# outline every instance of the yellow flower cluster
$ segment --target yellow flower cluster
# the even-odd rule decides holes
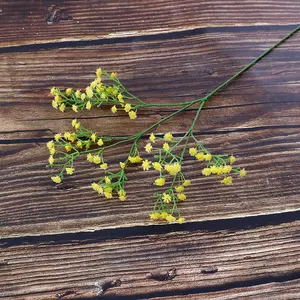
[[[71,107],[74,112],[85,109],[90,110],[93,106],[98,107],[102,105],[111,105],[111,112],[115,114],[120,109],[124,110],[128,115],[130,119],[137,119],[136,104],[128,103],[124,100],[124,96],[127,100],[133,99],[123,85],[119,81],[115,72],[109,74],[100,68],[96,69],[96,78],[86,87],[84,93],[80,90],[73,90],[72,88],[68,88],[64,91],[54,87],[49,92],[55,97],[52,101],[53,108],[58,109],[63,113],[67,107]]]
[[[190,148],[189,149],[189,154],[192,156],[196,158],[196,160],[202,161],[206,161],[208,162],[208,166],[202,169],[202,173],[204,176],[217,175],[223,175],[223,180],[222,178],[221,183],[227,185],[231,185],[232,183],[232,176],[227,175],[232,172],[239,173],[240,177],[242,177],[246,176],[246,169],[234,168],[232,166],[236,160],[236,158],[232,155],[224,160],[223,156],[212,156],[210,153],[198,152],[197,148],[193,147]]]
[[[154,221],[165,220],[169,223],[173,223],[177,222],[177,223],[181,224],[186,220],[182,217],[179,217],[177,220],[173,215],[166,212],[158,213],[160,212],[154,212],[149,215],[150,219],[150,220]]]

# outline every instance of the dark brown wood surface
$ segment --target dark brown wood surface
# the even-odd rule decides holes
[[[123,202],[113,199],[104,201],[95,194],[88,185],[102,174],[83,159],[75,165],[78,172],[58,187],[49,179],[53,172],[45,168],[48,154],[44,144],[56,133],[68,130],[74,116],[73,112],[60,113],[52,109],[49,88],[53,86],[83,88],[90,82],[97,67],[118,72],[120,78],[129,90],[147,102],[182,102],[203,97],[298,25],[299,21],[299,1],[212,1],[157,1],[3,1],[0,5],[0,199],[0,298],[19,299],[79,299],[100,297],[106,299],[299,299],[300,257],[299,253],[300,187],[300,108],[299,103],[300,81],[300,34],[295,35],[208,102],[195,129],[196,134],[211,151],[233,153],[238,157],[238,165],[247,168],[249,176],[229,187],[220,185],[217,180],[200,176],[201,164],[187,157],[185,172],[193,183],[187,193],[188,199],[180,206],[188,222],[183,225],[153,226],[147,219],[152,205],[154,173],[134,168],[129,169],[128,201]],[[169,114],[174,109],[159,109],[139,111],[137,120],[133,121],[121,113],[113,116],[108,109],[80,113],[79,118],[84,125],[104,134],[133,134]],[[169,131],[183,135],[195,113],[195,106],[156,129],[157,134]],[[128,153],[122,147],[117,153],[107,153],[113,169]]]

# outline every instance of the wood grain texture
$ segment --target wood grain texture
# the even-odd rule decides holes
[[[1,296],[10,299],[59,299],[57,295],[72,291],[65,299],[78,299],[102,295],[108,299],[123,299],[122,296],[129,296],[125,299],[139,299],[152,298],[164,299],[162,296],[198,293],[200,298],[191,296],[191,299],[247,299],[245,295],[259,295],[260,285],[254,292],[251,286],[256,283],[269,285],[269,291],[275,282],[288,278],[299,281],[300,271],[299,221],[277,225],[260,227],[248,230],[186,231],[182,225],[182,231],[159,235],[137,236],[100,242],[96,240],[90,241],[78,240],[33,244],[5,247],[1,249],[1,269],[0,276]],[[101,293],[102,283],[120,279],[121,286],[110,288]],[[293,288],[286,295],[294,296],[286,299],[295,299],[300,296],[300,288],[291,282]],[[278,288],[273,290],[274,299],[284,299],[281,294],[285,286],[278,283]],[[172,279],[164,280],[167,272],[173,272]],[[232,287],[241,287],[233,290],[233,298],[229,297]],[[216,272],[205,274],[204,270],[212,269]],[[223,291],[227,298],[217,297]],[[213,298],[200,297],[202,293]],[[212,296],[216,292],[216,298]]]
[[[288,31],[280,30],[278,31],[254,31],[250,33],[217,33],[185,37],[172,40],[168,40],[128,43],[85,47],[54,49],[27,53],[18,53],[0,54],[2,62],[0,69],[0,106],[0,136],[2,140],[40,138],[49,138],[53,136],[52,132],[57,132],[69,127],[74,114],[71,112],[63,114],[52,109],[49,91],[51,86],[83,88],[93,79],[95,69],[100,66],[108,70],[115,70],[129,90],[147,102],[153,103],[189,101],[204,96],[285,35]],[[260,117],[277,111],[277,117],[283,118],[273,123],[284,123],[297,124],[300,84],[300,40],[299,35],[296,35],[284,44],[213,99],[206,106],[214,109],[205,114],[199,123],[202,130],[207,130],[266,125],[260,122]],[[139,119],[133,122],[126,118],[112,115],[109,110],[94,110],[79,114],[83,123],[104,134],[130,134],[161,118],[161,112],[156,109],[149,118],[149,111],[139,112]],[[181,120],[171,123],[172,131],[183,131],[191,118],[191,114],[187,114]],[[280,114],[281,109],[290,109],[292,113]],[[268,122],[273,122],[274,113]]]
[[[300,280],[291,280],[293,281],[279,282],[273,282],[268,284],[256,285],[248,287],[236,288],[224,291],[217,292],[213,292],[174,296],[160,297],[150,298],[153,300],[170,300],[168,299],[177,300],[217,300],[231,300],[235,299],[242,300],[258,300],[256,299],[272,300],[276,299],[277,300],[298,300],[300,296]]]
[[[187,0],[176,2],[168,0],[138,1],[107,0],[103,1],[92,0],[87,2],[82,0],[78,1],[30,1],[26,2],[14,0],[15,1],[2,1],[0,8],[0,34],[1,38],[0,47],[33,44],[72,41],[93,40],[107,38],[150,35],[160,33],[166,33],[197,29],[230,26],[284,25],[298,23],[300,5],[298,0],[285,1],[273,0],[263,2],[254,0],[248,1],[244,0],[240,1],[230,0],[225,2],[220,0],[206,1],[197,1]],[[73,19],[61,21],[53,24],[47,24],[47,11],[52,5],[56,5],[60,8],[65,8],[67,14]]]
[[[1,224],[0,233],[1,237],[27,235],[33,235],[68,232],[97,230],[103,228],[124,227],[149,224],[147,215],[151,209],[154,189],[153,181],[157,174],[153,171],[145,172],[139,167],[131,167],[128,171],[129,182],[127,186],[128,200],[124,202],[114,199],[104,200],[89,188],[91,183],[104,174],[83,159],[75,163],[75,167],[78,171],[71,178],[66,178],[63,184],[57,187],[49,178],[54,172],[44,167],[47,159],[47,153],[41,145],[34,144],[2,145],[3,152],[0,188],[1,188],[0,219]],[[219,153],[226,148],[227,152],[236,154],[239,159],[238,165],[247,167],[249,174],[245,180],[238,179],[233,186],[222,186],[216,178],[205,178],[199,173],[203,165],[187,158],[184,169],[186,176],[193,180],[193,185],[187,192],[188,199],[181,205],[183,215],[190,221],[229,218],[261,214],[269,214],[287,211],[294,211],[299,210],[299,128],[292,129],[283,127],[274,129],[259,129],[248,132],[235,132],[227,134],[202,135],[201,139],[212,152]],[[125,148],[106,155],[113,171],[117,168],[118,162],[128,155]]]
[[[0,65],[1,83],[0,100],[1,150],[1,213],[1,236],[33,235],[91,230],[148,224],[147,215],[151,209],[154,173],[145,173],[132,168],[128,171],[131,181],[128,187],[129,200],[124,203],[114,200],[104,201],[92,192],[88,185],[102,174],[83,160],[76,164],[78,172],[58,189],[50,180],[51,171],[44,168],[47,158],[44,142],[55,133],[69,129],[74,113],[61,114],[51,108],[48,90],[52,85],[83,87],[92,79],[92,74],[98,65],[118,71],[131,91],[149,102],[181,102],[203,96],[284,35],[285,31],[260,31],[251,33],[211,34],[188,37],[173,40],[126,43],[78,48],[67,48],[29,53],[19,53],[1,54],[4,63]],[[191,221],[225,218],[299,210],[298,196],[299,192],[299,94],[300,89],[299,36],[295,36],[217,96],[208,105],[196,127],[202,141],[213,152],[235,153],[240,159],[240,165],[249,168],[249,177],[244,181],[239,180],[234,187],[223,187],[215,180],[199,176],[200,164],[194,164],[192,160],[187,161],[186,170],[188,176],[193,179],[194,185],[188,193],[189,200],[182,205],[184,215]],[[146,111],[139,113],[139,118],[134,122],[123,116],[113,117],[105,111],[82,112],[80,119],[82,123],[102,134],[131,134],[168,114],[170,110],[155,111],[149,116]],[[189,111],[159,128],[157,132],[170,131],[183,134],[195,112]],[[108,153],[108,160],[114,168],[128,153],[122,148],[118,154]]]

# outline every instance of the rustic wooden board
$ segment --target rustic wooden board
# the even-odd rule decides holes
[[[95,0],[89,1],[52,1],[30,1],[26,2],[14,0],[15,1],[2,1],[0,8],[0,46],[4,47],[57,42],[76,41],[88,41],[100,39],[122,38],[123,37],[136,37],[161,33],[170,33],[203,28],[211,31],[214,27],[235,26],[231,29],[236,31],[238,26],[279,25],[298,24],[300,4],[298,0],[291,0],[283,2],[279,0],[271,0],[263,3],[259,1],[241,1],[229,0],[225,2],[220,0],[206,1],[183,0],[178,4],[171,0],[135,1],[125,1],[120,0],[108,1],[99,1]],[[52,24],[47,24],[47,17],[52,18],[46,11],[53,5],[57,5],[57,8],[66,8],[65,15],[72,18],[68,20],[62,20]]]
[[[58,242],[41,240],[37,243],[17,244],[13,241],[4,242],[1,251],[0,279],[1,296],[10,299],[58,299],[57,294],[74,292],[62,299],[77,299],[98,296],[104,281],[120,280],[122,285],[107,290],[101,295],[110,299],[122,299],[124,295],[129,297],[123,299],[137,299],[154,298],[164,299],[163,296],[196,294],[213,295],[213,291],[226,294],[227,298],[215,298],[219,299],[228,299],[232,288],[241,287],[239,291],[233,289],[233,294],[246,296],[253,284],[271,284],[278,281],[299,279],[300,274],[299,241],[300,236],[299,229],[300,221],[274,225],[265,225],[247,229],[233,229],[241,224],[237,221],[233,226],[214,231],[213,226],[204,230],[187,231],[184,226],[179,226],[176,232],[157,235],[131,236],[106,240],[100,233],[98,237],[89,238],[88,235],[78,237],[74,236],[67,240],[62,239]],[[300,296],[300,288],[291,283],[293,288],[286,295],[294,295],[290,299]],[[284,286],[280,286],[272,291],[275,299],[279,299]]]
[[[4,63],[0,65],[1,82],[0,101],[1,149],[1,198],[1,236],[33,235],[92,230],[115,227],[148,224],[147,215],[151,208],[154,173],[146,173],[130,169],[129,199],[123,204],[115,200],[104,201],[92,192],[88,185],[102,174],[83,161],[77,164],[79,172],[57,189],[49,178],[52,172],[44,168],[47,158],[44,142],[56,132],[70,128],[70,120],[75,116],[72,112],[61,114],[51,108],[48,90],[52,85],[79,86],[84,87],[92,78],[94,70],[99,64],[107,69],[113,69],[119,72],[126,85],[135,93],[147,101],[160,102],[181,102],[203,96],[280,38],[286,34],[286,30],[268,31],[263,30],[248,33],[216,33],[184,37],[173,40],[140,42],[39,51],[32,53],[1,53]],[[296,35],[212,100],[208,105],[196,128],[204,142],[212,151],[233,153],[239,156],[241,165],[250,169],[248,180],[238,181],[236,186],[226,188],[213,180],[199,177],[199,165],[189,161],[187,165],[187,173],[195,183],[189,193],[189,201],[183,204],[184,215],[191,221],[225,218],[299,210],[298,195],[299,172],[296,168],[299,164],[299,68],[299,37]],[[135,122],[123,116],[113,117],[106,111],[94,111],[81,113],[81,122],[104,134],[131,133],[152,123],[167,114],[168,110],[153,112],[150,117],[145,110]],[[186,129],[193,115],[192,110],[162,126],[157,132],[171,131],[181,133]],[[127,155],[123,148],[117,156],[110,156],[109,161],[115,164]],[[212,188],[216,193],[209,193]]]
[[[153,300],[166,300],[170,299],[179,300],[208,300],[231,300],[236,299],[241,300],[255,300],[259,299],[270,300],[287,300],[285,299],[294,300],[298,300],[300,296],[299,285],[300,287],[300,280],[291,280],[293,281],[277,282],[273,282],[268,284],[264,284],[247,287],[240,288],[236,288],[228,290],[217,292],[212,292],[197,294],[184,295],[174,296],[174,295],[165,297],[151,298]]]
[[[104,200],[92,191],[89,184],[102,175],[99,169],[95,168],[83,159],[75,165],[78,172],[58,187],[50,179],[51,170],[44,168],[48,154],[41,145],[31,144],[3,145],[4,153],[2,161],[3,168],[0,172],[1,180],[0,185],[2,200],[0,204],[1,212],[1,236],[37,235],[42,234],[96,230],[102,228],[124,227],[149,224],[147,214],[151,210],[154,188],[152,183],[157,173],[151,171],[145,172],[138,168],[133,167],[129,169],[128,200],[123,203],[116,199]],[[193,180],[193,185],[187,192],[188,198],[186,202],[181,205],[183,214],[189,221],[229,218],[259,214],[269,214],[287,211],[299,211],[299,128],[258,128],[252,131],[223,134],[203,135],[202,139],[208,147],[216,152],[221,152],[225,145],[228,152],[237,154],[241,166],[246,166],[249,171],[248,177],[244,180],[238,179],[233,186],[222,186],[217,179],[203,177],[199,171],[202,165],[188,159],[185,168],[186,176]],[[109,161],[114,169],[120,160],[126,158],[126,150],[121,148],[119,154],[109,155]]]
[[[83,88],[93,79],[95,69],[100,66],[108,70],[118,71],[122,80],[131,91],[146,101],[155,103],[191,101],[205,95],[240,69],[286,34],[288,30],[258,31],[231,33],[216,33],[183,37],[170,40],[165,40],[82,47],[54,49],[34,52],[0,54],[2,62],[0,66],[0,106],[0,136],[2,140],[33,138],[51,138],[52,133],[69,128],[71,119],[76,115],[72,112],[63,114],[52,109],[49,88],[53,86]],[[205,130],[265,125],[259,122],[261,116],[270,114],[276,110],[278,116],[286,119],[278,122],[290,122],[295,125],[294,118],[298,118],[300,67],[300,37],[296,35],[213,99],[206,107],[214,107],[201,120],[198,125]],[[149,111],[139,112],[140,119],[133,122],[127,118],[115,117],[108,110],[93,110],[89,112],[83,112],[79,115],[86,126],[93,126],[98,132],[109,133],[113,132],[130,134],[140,128],[150,124],[161,117],[158,110],[148,118]],[[164,130],[182,131],[191,117],[189,113],[181,122],[171,122],[171,127]],[[281,114],[282,109],[291,109],[291,113]],[[255,105],[264,103],[270,103],[266,106]],[[94,117],[100,117],[96,123]],[[174,129],[174,123],[178,125]]]

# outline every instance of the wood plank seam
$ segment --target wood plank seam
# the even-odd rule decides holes
[[[258,215],[238,218],[222,219],[186,223],[182,224],[158,225],[145,226],[125,227],[98,230],[90,232],[81,232],[58,234],[42,235],[0,239],[0,246],[5,247],[16,246],[26,244],[52,243],[55,242],[56,244],[60,243],[73,242],[77,244],[84,244],[94,242],[99,242],[131,237],[151,235],[161,235],[169,233],[180,232],[184,231],[189,232],[199,231],[214,232],[221,230],[246,230],[253,229],[270,225],[277,225],[294,222],[300,220],[300,210],[297,211],[287,212],[264,215]]]
[[[297,23],[293,24],[285,25],[269,25],[251,26],[223,27],[199,28],[170,32],[154,34],[144,35],[137,35],[125,37],[101,38],[99,39],[72,41],[50,42],[34,44],[29,44],[14,46],[0,47],[0,54],[7,53],[33,52],[43,50],[48,50],[69,47],[80,47],[102,45],[107,45],[121,43],[132,43],[138,39],[139,42],[146,41],[156,41],[170,39],[175,39],[182,38],[188,36],[195,36],[204,34],[215,33],[222,33],[227,32],[231,33],[238,32],[252,32],[258,30],[286,30],[290,30],[294,29]]]

